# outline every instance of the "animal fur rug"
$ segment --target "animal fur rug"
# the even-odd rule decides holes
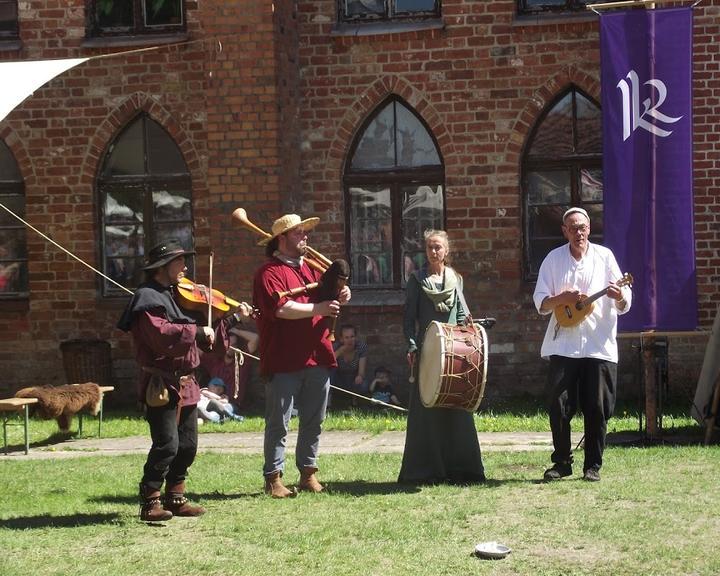
[[[68,432],[74,415],[81,411],[87,411],[96,416],[100,408],[102,396],[98,383],[86,382],[88,383],[56,386],[42,386],[25,388],[16,392],[15,396],[21,398],[37,398],[40,402],[30,406],[32,413],[43,419],[56,419],[61,432]]]

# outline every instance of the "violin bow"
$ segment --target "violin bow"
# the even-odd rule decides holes
[[[215,252],[211,251],[209,257],[209,281],[207,298],[208,302],[208,328],[212,328],[212,300],[213,278],[213,265],[214,253]]]

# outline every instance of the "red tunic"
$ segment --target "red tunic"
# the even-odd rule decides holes
[[[320,280],[320,274],[303,263],[301,268],[294,268],[272,257],[255,272],[253,294],[254,304],[261,310],[257,323],[259,334],[260,370],[263,375],[270,375],[276,373],[294,372],[310,366],[321,366],[332,368],[337,366],[332,344],[328,338],[329,332],[326,320],[321,316],[290,320],[277,318],[275,313],[290,299],[286,297],[276,301],[273,297],[273,293],[286,291]],[[299,295],[292,299],[299,303],[313,302],[312,295]]]

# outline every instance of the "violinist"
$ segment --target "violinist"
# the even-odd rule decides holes
[[[197,405],[200,393],[194,373],[200,362],[200,350],[210,354],[225,355],[228,345],[228,330],[236,320],[232,315],[217,321],[211,329],[196,312],[181,309],[174,297],[177,291],[177,284],[186,272],[185,256],[195,253],[184,249],[177,239],[169,239],[151,248],[145,268],[146,280],[137,290],[118,323],[118,328],[132,334],[141,375],[138,389],[140,400],[145,406],[152,442],[140,484],[141,520],[148,522],[164,521],[176,516],[199,516],[206,511],[200,506],[191,504],[185,497],[185,483],[188,470],[196,457],[198,430]],[[160,497],[163,483],[165,487],[164,499]]]

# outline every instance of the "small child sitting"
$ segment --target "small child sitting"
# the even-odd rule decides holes
[[[221,423],[228,419],[240,421],[244,419],[241,415],[235,414],[234,408],[225,394],[225,385],[222,379],[215,377],[210,380],[206,388],[201,388],[200,393],[200,398],[197,405],[199,418],[202,421]]]
[[[381,366],[375,369],[373,382],[372,381],[369,388],[372,398],[392,405],[400,406],[400,403],[392,388],[391,371]]]

